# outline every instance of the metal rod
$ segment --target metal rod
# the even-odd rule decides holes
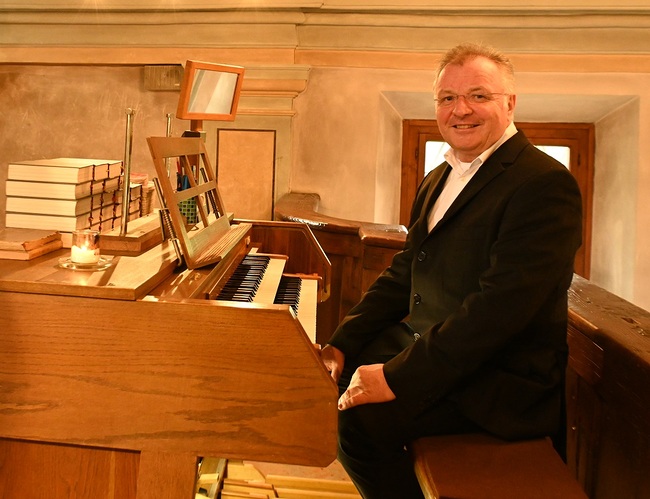
[[[167,113],[166,116],[166,137],[171,137],[172,135],[172,121],[175,115],[172,113]],[[171,159],[172,158],[165,158],[165,162],[167,174],[168,176],[170,175]]]
[[[210,209],[210,204],[216,216],[220,216],[214,196],[214,192],[211,188],[210,190],[206,191],[206,196],[209,202],[208,207]],[[204,167],[201,167],[200,170],[203,182],[207,184],[208,180],[207,175]],[[209,214],[209,209],[208,211]]]
[[[128,107],[125,111],[127,116],[124,158],[124,166],[122,202],[121,225],[120,236],[124,236],[127,234],[129,213],[130,197],[130,179],[131,159],[133,139],[133,118],[135,111]]]
[[[178,239],[171,220],[171,216],[161,188],[159,178],[154,178],[153,180],[155,188],[161,207],[159,212],[163,237],[164,242],[166,233],[173,246],[177,259],[177,265],[181,265],[183,259]]]

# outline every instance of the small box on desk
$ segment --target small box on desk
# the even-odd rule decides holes
[[[136,219],[129,222],[127,228],[127,234],[121,236],[121,227],[116,227],[108,231],[101,233],[100,240],[100,248],[103,253],[107,253],[115,255],[121,255],[136,256],[144,252],[161,243],[163,238],[159,212],[156,209],[153,213]]]

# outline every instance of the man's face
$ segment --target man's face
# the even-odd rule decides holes
[[[516,96],[506,94],[505,82],[498,66],[490,60],[483,57],[477,57],[467,61],[461,65],[448,65],[441,73],[434,90],[437,101],[436,110],[438,126],[444,139],[457,153],[460,161],[471,162],[500,138],[513,118]]]

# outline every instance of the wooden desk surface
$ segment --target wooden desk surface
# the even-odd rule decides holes
[[[172,245],[167,241],[138,256],[114,256],[110,267],[102,271],[78,271],[59,267],[59,260],[70,256],[70,249],[62,249],[30,261],[0,260],[0,291],[5,291],[113,299],[134,300],[142,297],[173,272],[177,264],[177,259]]]

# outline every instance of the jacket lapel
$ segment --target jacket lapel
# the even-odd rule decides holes
[[[479,192],[496,177],[511,165],[524,147],[529,143],[522,132],[519,132],[498,148],[479,169],[467,185],[461,192],[451,205],[443,217],[434,228],[433,232],[449,220]],[[438,197],[443,181],[436,187],[437,193],[433,201]],[[433,202],[428,208],[430,210],[433,206]]]
[[[422,212],[420,218],[426,218],[436,201],[442,191],[449,174],[451,170],[451,166],[446,162],[443,167],[439,169],[440,173],[436,171],[434,173],[436,174],[432,179],[431,183],[424,201]]]
[[[447,178],[451,170],[451,166],[447,163],[443,163],[431,172],[426,180],[429,182],[424,200],[419,207],[419,211],[415,225],[411,227],[411,231],[415,230],[419,230],[424,237],[428,231],[427,222],[428,214],[431,210],[436,200],[442,191]]]

